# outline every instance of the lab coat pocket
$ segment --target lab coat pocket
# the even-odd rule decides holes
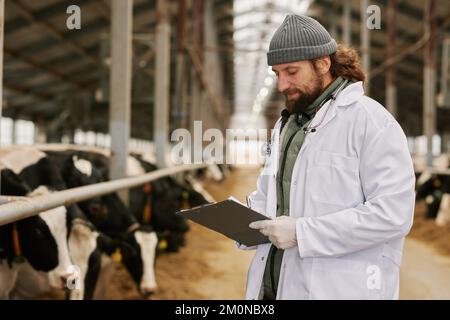
[[[307,184],[310,188],[310,193],[312,201],[331,204],[339,206],[352,207],[362,201],[362,191],[359,176],[359,159],[339,154],[319,150],[315,150],[312,154],[307,171]]]
[[[313,263],[311,278],[311,282],[310,295],[311,299],[328,300],[369,300],[380,299],[381,295],[381,279],[377,278],[380,274],[377,269],[377,264],[372,264],[367,261],[353,260],[349,260],[342,258],[316,258]]]

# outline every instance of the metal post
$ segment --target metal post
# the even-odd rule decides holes
[[[193,134],[192,145],[192,160],[194,164],[202,161],[202,147],[203,149],[202,141],[203,141],[202,137],[205,123],[202,122],[201,130],[194,130],[194,125],[195,121],[203,121],[201,109],[203,101],[202,96],[202,85],[201,80],[193,68],[191,76],[192,77],[191,94],[191,108],[190,112],[191,114],[190,118],[191,134]],[[193,0],[192,5],[192,17],[193,21],[192,26],[192,51],[198,58],[199,67],[203,68],[203,60],[200,52],[202,48],[203,35],[202,22],[203,16],[202,12],[203,6],[203,0]]]
[[[113,0],[112,3],[111,36],[111,56],[110,103],[110,124],[111,146],[111,152],[110,179],[117,179],[126,176],[126,172],[128,151],[128,145],[130,133],[131,88],[132,36],[132,15],[133,1]],[[128,203],[128,191],[124,191],[119,194],[125,203]]]
[[[35,122],[35,135],[34,139],[35,143],[41,144],[42,143],[46,143],[46,137],[45,126],[43,122],[43,121],[38,120],[36,121]],[[73,138],[72,139],[73,141]]]
[[[17,133],[16,135],[17,129],[16,131],[17,120],[13,118],[12,120],[11,131],[11,144],[15,145],[16,143],[17,145]]]
[[[351,44],[351,0],[343,0],[343,6],[342,27],[342,39],[343,43],[350,46]]]
[[[201,12],[202,8],[202,0],[193,0],[193,38],[193,51],[199,58],[200,65],[203,66],[202,62],[203,62],[202,58],[200,54],[202,38],[203,37],[202,32],[202,16]],[[201,106],[203,101],[202,96],[202,91],[200,82],[198,78],[194,75],[193,88],[192,86],[193,117],[193,121],[201,121]],[[194,144],[194,149],[199,147]]]
[[[338,39],[337,34],[337,23],[336,19],[337,7],[336,2],[333,2],[331,6],[331,14],[329,18],[330,18],[330,33],[333,38],[337,40]]]
[[[448,153],[450,150],[450,134],[448,133],[444,133],[442,136],[441,141],[442,149],[442,153]]]
[[[431,167],[433,158],[432,151],[432,138],[436,131],[436,119],[435,96],[436,89],[435,85],[436,73],[436,64],[434,36],[435,30],[435,0],[426,0],[424,12],[424,27],[425,35],[428,35],[428,41],[426,44],[424,51],[424,69],[423,102],[424,106],[423,110],[424,128],[424,133],[427,138],[427,165]]]
[[[366,76],[369,74],[370,70],[370,33],[366,23],[367,14],[368,0],[361,0],[361,42],[362,60],[362,64],[363,70]],[[370,80],[367,76],[364,85],[365,94],[369,96],[370,86]]]
[[[197,141],[202,141],[202,132],[198,132],[194,129],[194,125],[195,121],[201,120],[200,115],[201,93],[200,84],[196,74],[194,70],[191,70],[191,81],[190,104],[190,132],[192,136],[192,162],[194,163],[201,160],[194,156],[201,151],[202,145],[197,143]],[[198,134],[200,134],[200,137],[197,137]]]
[[[204,48],[204,22],[205,4],[204,0],[193,0],[193,23],[194,31],[193,29],[194,34],[193,35],[194,49],[200,58],[201,62],[203,62],[204,58],[203,52]]]
[[[192,45],[187,47],[187,52],[197,75],[198,90],[205,93],[208,99],[208,105],[211,106],[216,114],[216,118],[224,120],[217,124],[223,129],[226,125],[228,116],[225,112],[223,105],[222,98],[217,95],[212,82],[206,75],[205,64],[205,59],[204,55],[205,51],[205,41],[204,37],[205,31],[205,6],[206,2],[203,0],[194,0],[192,11],[193,16],[192,41]],[[193,94],[192,100],[195,100],[195,88],[193,85],[192,96]],[[204,107],[200,101],[200,104],[193,104],[199,108]],[[203,111],[201,108],[198,114],[201,114],[203,119]],[[193,120],[191,116],[191,124]]]
[[[441,105],[448,105],[450,100],[450,93],[448,87],[450,74],[449,76],[450,45],[450,38],[444,38],[442,45],[442,59],[441,57],[442,64],[440,84],[441,92],[439,93],[443,96],[441,96],[441,102],[440,100]]]
[[[186,25],[187,5],[186,0],[178,0],[178,13],[177,36],[177,56],[176,85],[176,96],[175,94],[176,109],[180,117],[181,117],[179,125],[185,129],[187,125],[186,95],[187,79],[185,70],[186,70],[185,58],[186,40]]]
[[[387,60],[391,59],[395,55],[396,37],[396,20],[397,0],[388,0],[387,21],[388,44],[387,47]],[[386,106],[393,116],[397,118],[397,96],[396,73],[396,67],[394,63],[388,67],[386,75]]]
[[[169,2],[166,0],[157,0],[157,12],[156,39],[155,48],[156,54],[155,61],[156,65],[155,70],[156,81],[154,90],[155,94],[154,115],[154,135],[155,149],[157,165],[160,167],[167,167],[166,158],[168,151],[169,113],[169,101],[170,89],[169,85],[170,75],[170,19]]]

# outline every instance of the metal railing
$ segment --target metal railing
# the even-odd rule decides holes
[[[0,196],[0,226],[33,216],[45,211],[61,206],[67,206],[85,200],[121,190],[136,187],[157,179],[185,171],[189,171],[204,168],[208,164],[190,164],[156,170],[146,174],[138,176],[119,179],[65,190],[31,197]]]
[[[419,170],[415,169],[416,172],[427,172],[431,174],[449,175],[450,175],[450,169],[439,169],[431,167],[426,167],[421,170]]]
[[[18,196],[14,196],[0,195],[0,205],[2,205],[11,202],[26,199],[26,197]]]

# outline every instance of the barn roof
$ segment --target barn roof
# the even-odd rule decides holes
[[[4,55],[4,102],[3,115],[14,118],[27,119],[48,126],[68,126],[106,133],[108,126],[109,52],[109,41],[111,2],[106,0],[6,0]],[[150,139],[152,131],[152,115],[154,82],[159,78],[154,73],[153,36],[155,31],[156,17],[155,0],[134,0],[133,15],[133,57],[132,136]],[[215,24],[216,22],[219,45],[233,48],[233,29],[232,0],[213,0]],[[220,52],[224,71],[223,82],[228,83],[226,87],[229,97],[233,99],[233,51]],[[69,30],[65,24],[69,14],[65,12],[70,5],[78,5],[81,10],[81,30]],[[178,1],[170,0],[172,52],[176,50],[176,32]],[[172,53],[172,70],[174,70],[175,59]]]

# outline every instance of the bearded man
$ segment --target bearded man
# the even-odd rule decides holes
[[[278,77],[278,90],[286,96],[286,108],[275,126],[271,140],[271,151],[257,183],[257,189],[249,197],[250,207],[272,219],[250,223],[250,228],[259,229],[271,242],[250,248],[240,245],[242,249],[257,249],[248,273],[246,299],[398,299],[399,273],[404,240],[413,223],[415,175],[405,135],[395,118],[381,105],[364,94],[363,85],[365,76],[361,69],[357,52],[336,42],[318,21],[303,15],[288,15],[273,36],[267,56],[269,64]]]

